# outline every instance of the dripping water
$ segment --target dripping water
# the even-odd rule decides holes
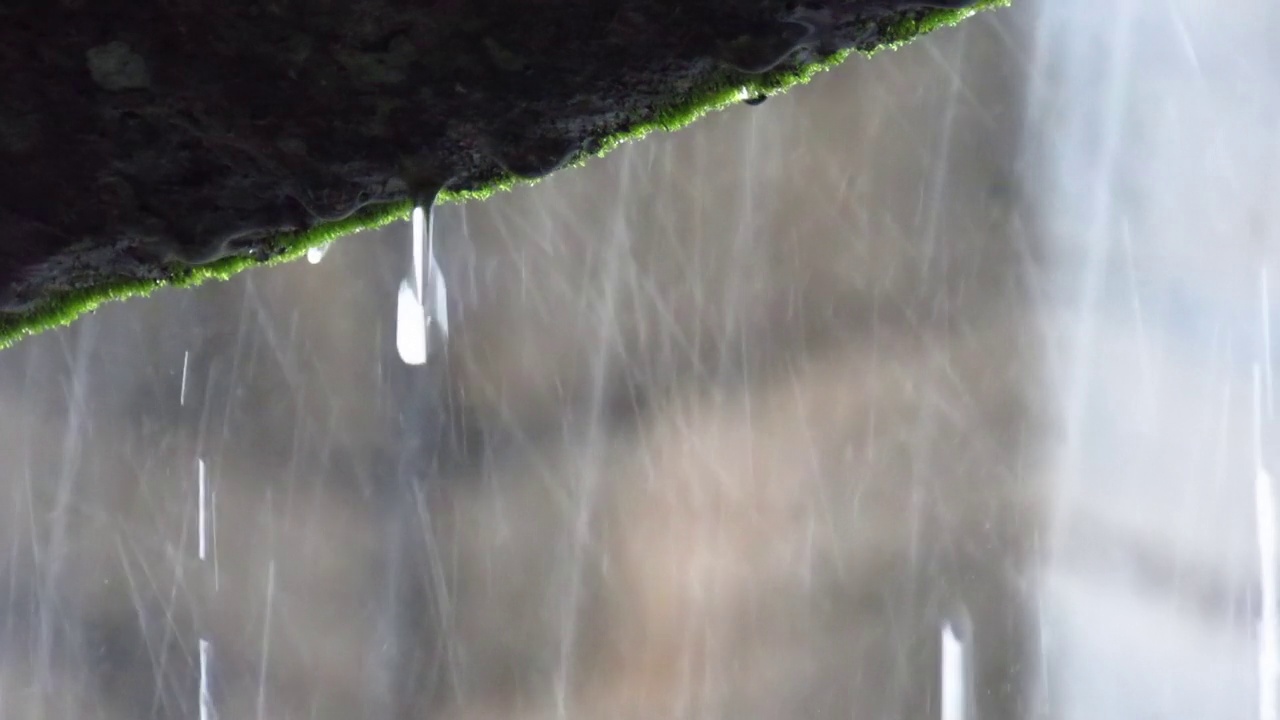
[[[398,293],[396,328],[397,350],[403,362],[409,365],[424,365],[430,354],[433,334],[443,341],[448,339],[447,293],[444,278],[436,259],[434,243],[434,201],[424,207],[420,204],[412,211],[411,263],[408,275],[401,282]]]

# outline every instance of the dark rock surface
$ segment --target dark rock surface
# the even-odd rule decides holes
[[[133,3],[96,3],[79,0],[22,1],[0,5],[0,270],[0,308],[13,318],[86,290],[146,281],[166,282],[193,266],[232,256],[264,261],[288,249],[281,235],[316,228],[370,206],[404,201],[419,192],[480,189],[509,176],[538,176],[709,91],[739,84],[757,87],[848,47],[867,49],[896,40],[934,7],[961,7],[972,2],[873,0],[261,0],[143,0]]]

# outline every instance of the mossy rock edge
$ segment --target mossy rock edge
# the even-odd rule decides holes
[[[762,0],[750,4],[739,0],[426,0],[239,0],[151,0],[127,9],[75,0],[0,8],[0,96],[18,101],[0,105],[0,155],[11,171],[0,175],[0,347],[70,321],[107,301],[229,277],[244,269],[290,261],[335,238],[406,217],[414,202],[439,191],[443,203],[477,199],[597,156],[656,130],[675,131],[711,111],[790,88],[858,53],[871,55],[1008,1],[982,0],[969,7],[925,7],[900,0]]]

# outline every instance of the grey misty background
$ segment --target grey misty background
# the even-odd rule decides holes
[[[251,272],[231,282],[106,307],[73,326],[0,353],[0,716],[7,718],[199,718],[201,638],[209,704],[219,718],[939,718],[941,623],[956,625],[967,646],[973,718],[1271,718],[1260,680],[1273,556],[1259,544],[1258,492],[1274,459],[1271,311],[1278,229],[1273,170],[1280,155],[1278,9],[1261,0],[1222,7],[1204,0],[1021,2],[901,50],[849,64],[759,108],[739,107],[482,204],[440,208],[436,224],[454,331],[446,353],[425,368],[404,367],[394,353],[395,292],[409,256],[406,226],[342,240],[322,262]],[[207,561],[198,560],[197,462],[206,465]]]

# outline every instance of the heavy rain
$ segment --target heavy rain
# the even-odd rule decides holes
[[[850,62],[766,103],[751,101],[482,202],[421,207],[414,220],[342,239],[305,261],[118,304],[0,353],[0,717],[12,719],[248,718],[999,720],[1277,720],[1280,676],[1276,533],[1275,284],[1280,245],[1280,5],[1264,0],[1020,0],[897,50]]]

